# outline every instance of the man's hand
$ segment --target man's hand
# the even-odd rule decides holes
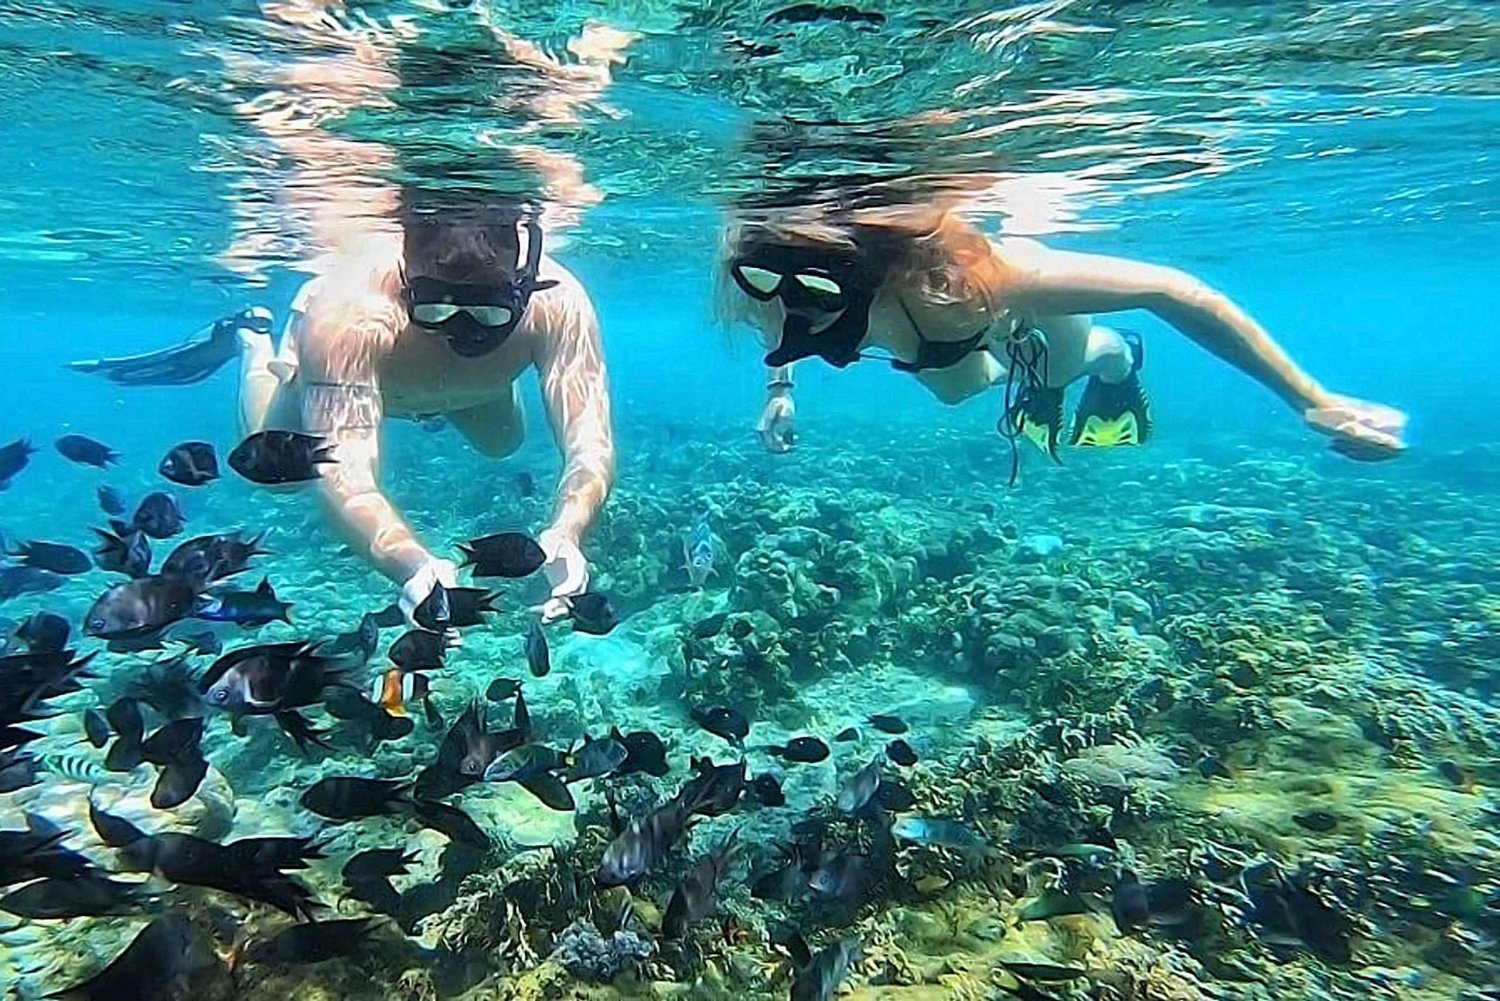
[[[544,623],[550,623],[572,614],[568,599],[587,590],[589,582],[589,572],[586,559],[573,539],[557,529],[548,529],[537,538],[547,559],[542,568],[552,588],[551,595],[542,608],[541,618]]]
[[[457,586],[457,566],[450,560],[431,558],[418,569],[403,585],[398,603],[409,628],[422,628],[414,621],[414,612],[417,606],[430,595],[437,583],[449,589]],[[457,647],[462,642],[456,629],[444,630],[444,643],[449,648]]]
[[[1378,461],[1393,458],[1406,449],[1405,434],[1407,414],[1393,408],[1344,396],[1329,394],[1317,405],[1304,411],[1304,421],[1313,429],[1333,437],[1332,449],[1341,454],[1360,461]]]
[[[795,407],[789,391],[772,392],[767,399],[756,428],[764,447],[773,454],[783,454],[791,450],[795,442],[795,431],[793,422]]]

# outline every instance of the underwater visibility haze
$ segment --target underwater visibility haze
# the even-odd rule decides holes
[[[4,998],[1027,999],[1484,999],[1500,992],[1500,547],[1500,269],[1500,8],[1489,2],[1121,0],[592,3],[309,0],[0,0],[0,253],[8,324],[0,428],[0,988]]]

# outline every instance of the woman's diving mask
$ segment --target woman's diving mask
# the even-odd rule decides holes
[[[737,285],[752,298],[763,303],[779,298],[786,313],[779,343],[764,359],[767,366],[782,366],[815,354],[836,367],[845,367],[859,358],[859,348],[867,333],[870,306],[882,278],[861,255],[836,256],[827,251],[768,243],[756,246],[733,259],[729,268]],[[836,313],[833,320],[814,330],[815,324]]]

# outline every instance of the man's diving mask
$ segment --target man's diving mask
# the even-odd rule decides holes
[[[859,358],[859,346],[867,334],[869,310],[880,279],[860,257],[833,258],[825,251],[767,244],[749,251],[731,261],[731,273],[737,285],[754,300],[765,302],[780,298],[786,314],[779,343],[764,359],[767,366],[781,366],[815,354],[836,367],[845,367]],[[832,322],[814,332],[813,323],[832,313],[839,314]]]
[[[538,223],[530,219],[524,223],[529,237],[526,262],[494,284],[471,284],[453,283],[425,275],[408,276],[404,283],[404,294],[409,320],[416,326],[430,333],[444,336],[455,353],[464,357],[480,357],[498,348],[519,325],[533,293],[554,287],[557,280],[537,280],[542,254],[542,232]],[[517,230],[517,258],[519,254],[519,224]]]

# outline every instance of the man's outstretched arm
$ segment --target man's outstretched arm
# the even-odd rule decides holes
[[[383,575],[402,586],[401,607],[408,617],[436,582],[454,587],[456,568],[451,561],[435,558],[422,544],[380,487],[382,397],[373,372],[369,370],[369,350],[356,347],[379,339],[377,332],[358,328],[384,321],[345,306],[336,317],[319,316],[316,302],[310,308],[295,377],[301,399],[303,430],[327,438],[336,462],[322,467],[318,487],[328,525],[357,555]]]
[[[615,456],[608,387],[598,321],[586,292],[572,275],[560,271],[560,285],[540,295],[549,297],[545,314],[536,319],[545,325],[537,334],[536,363],[549,420],[564,460],[552,522],[541,540],[549,558],[548,572],[556,599],[579,592],[587,586],[587,570],[577,547],[592,527],[612,487],[615,473]],[[553,617],[560,612],[554,607],[543,617]]]

